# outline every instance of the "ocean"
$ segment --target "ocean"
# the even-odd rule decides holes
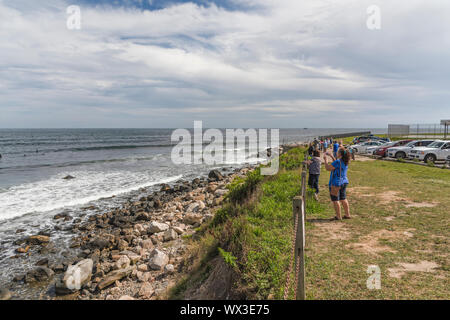
[[[40,231],[54,229],[53,216],[58,213],[67,213],[74,217],[102,212],[116,207],[133,196],[138,196],[140,188],[156,188],[162,183],[170,184],[180,180],[191,180],[199,176],[206,176],[212,168],[225,167],[238,167],[255,160],[255,154],[251,154],[250,159],[237,163],[211,166],[204,164],[191,164],[175,165],[171,160],[171,151],[176,142],[171,142],[171,135],[174,129],[0,129],[0,228],[0,267],[4,272],[10,257],[14,255],[14,241],[21,237],[36,234]],[[384,133],[386,129],[280,129],[280,143],[308,141],[319,135],[324,135],[369,130],[373,133]],[[74,179],[62,179],[70,174]],[[60,231],[60,237],[64,240],[64,232]],[[64,246],[66,242],[62,241],[59,245]],[[52,234],[52,240],[57,239]]]

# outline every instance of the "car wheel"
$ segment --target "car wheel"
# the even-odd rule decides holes
[[[404,152],[398,152],[395,154],[395,158],[399,159],[400,158],[404,159],[405,157],[406,159],[406,153]]]
[[[427,163],[429,162],[427,161],[431,161],[433,164],[436,160],[436,156],[432,154],[428,154],[430,155],[426,155],[424,159],[424,162]]]

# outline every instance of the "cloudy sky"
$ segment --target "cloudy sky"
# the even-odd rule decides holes
[[[388,123],[435,123],[450,116],[450,0],[303,0],[191,0],[69,0],[0,0],[0,128],[135,127],[192,127],[194,120],[203,120],[205,127],[372,127],[387,127]],[[381,10],[381,30],[369,30],[366,25],[369,5],[377,5]],[[78,5],[81,10],[81,30],[67,29],[68,5]]]

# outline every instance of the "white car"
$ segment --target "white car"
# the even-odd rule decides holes
[[[355,153],[366,153],[367,148],[372,147],[378,147],[383,144],[384,144],[384,142],[376,141],[371,141],[369,142],[365,142],[363,143],[350,146],[350,148],[352,148]]]
[[[434,142],[426,147],[419,147],[412,149],[409,153],[409,157],[414,159],[418,159],[422,161],[426,162],[430,161],[434,163],[436,161],[445,161],[450,154],[450,142],[448,141],[439,140]]]
[[[374,153],[378,148],[387,146],[395,144],[395,142],[385,142],[379,145],[371,146],[367,147],[365,152],[370,155],[373,155]]]
[[[413,148],[427,146],[435,141],[436,140],[414,140],[416,141],[412,141],[405,145],[404,146],[389,148],[387,152],[387,156],[393,158],[407,158],[409,153]]]

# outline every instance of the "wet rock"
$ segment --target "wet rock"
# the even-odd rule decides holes
[[[154,221],[150,224],[148,231],[151,233],[156,233],[168,230],[169,228],[169,226],[167,224]]]
[[[164,252],[157,249],[154,249],[151,254],[149,265],[152,270],[161,270],[168,263],[169,259],[169,257]]]
[[[221,173],[217,170],[213,170],[209,172],[208,177],[211,181],[220,181],[224,179],[224,178]]]
[[[25,232],[27,230],[25,229],[17,229],[16,232],[16,234]]]
[[[25,247],[21,247],[16,249],[15,252],[18,253],[22,253],[20,254],[27,253],[29,251],[30,247],[31,246],[27,246]]]
[[[0,300],[10,300],[12,296],[12,294],[8,289],[4,288],[0,288]]]
[[[36,236],[31,236],[27,238],[27,242],[35,245],[39,245],[46,244],[50,241],[50,237],[46,235],[34,235]]]
[[[162,184],[160,191],[161,192],[168,192],[172,191],[172,188],[167,184]]]
[[[13,282],[20,282],[24,281],[26,276],[23,274],[19,274],[21,275],[15,275],[13,279]]]
[[[67,270],[62,278],[58,280],[55,286],[55,293],[62,295],[72,293],[79,290],[89,282],[91,278],[93,269],[93,259],[84,259],[74,265],[68,266]]]
[[[133,271],[133,267],[129,266],[131,267],[129,267],[125,269],[115,270],[111,272],[98,284],[98,289],[102,290],[107,287],[114,283],[118,280],[120,280],[125,277],[130,275]]]
[[[62,179],[67,180],[75,179],[76,178],[70,175],[68,175],[66,176]]]
[[[150,219],[150,215],[146,212],[139,212],[138,214],[137,212],[136,219],[138,221],[149,221]]]
[[[54,271],[46,267],[40,266],[28,272],[25,277],[25,282],[29,283],[36,282],[48,281],[49,280],[53,277],[54,273]]]
[[[101,250],[110,247],[111,244],[109,240],[102,238],[95,238],[89,242],[89,246],[94,249],[97,248]]]
[[[69,217],[69,214],[67,213],[60,213],[56,214],[53,218],[55,220],[61,219],[64,218]]]
[[[48,258],[45,258],[41,259],[38,261],[36,263],[37,266],[48,266],[49,259]]]

